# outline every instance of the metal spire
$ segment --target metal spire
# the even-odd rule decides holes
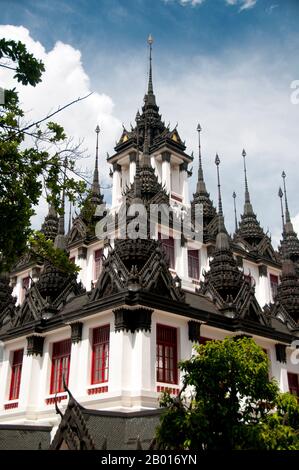
[[[68,228],[68,234],[71,230],[71,226],[72,210],[72,203],[73,202],[69,201],[69,213]]]
[[[220,159],[218,155],[216,153],[215,162],[217,169],[217,175],[218,193],[218,214],[219,216],[223,216],[222,202],[221,195],[221,187],[220,182],[219,169]]]
[[[136,136],[137,146],[136,165],[136,169],[134,181],[134,186],[135,198],[139,198],[141,197],[140,176],[140,172],[139,151],[139,126],[141,115],[140,117],[139,109],[136,114],[136,119],[135,117],[136,123]]]
[[[224,222],[223,212],[222,205],[221,190],[219,170],[220,160],[220,159],[217,153],[215,159],[215,162],[217,169],[218,196],[218,232],[216,238],[216,243],[215,247],[217,251],[228,250],[230,249],[229,241],[225,227]]]
[[[198,179],[196,189],[197,193],[202,194],[206,194],[207,192],[204,180],[203,174],[202,163],[201,146],[200,133],[202,129],[200,125],[200,124],[197,125],[198,139],[198,160],[199,164],[198,169]]]
[[[198,137],[198,156],[199,162],[198,175],[198,179],[199,181],[203,181],[203,177],[202,162],[201,148],[200,133],[202,129],[199,123],[198,123],[197,127]]]
[[[283,170],[282,174],[283,184],[284,189],[285,205],[285,222],[286,224],[291,222],[288,206],[287,196],[286,189],[286,185],[285,181],[286,177],[286,174]]]
[[[236,198],[237,196],[235,192],[235,190],[232,195],[234,204],[234,209],[235,225],[235,232],[237,232],[238,228],[237,219],[236,202]]]
[[[61,212],[62,210],[60,217],[59,215],[58,230],[57,235],[55,239],[54,246],[59,249],[66,250],[65,228],[65,188],[63,187],[62,195]],[[65,187],[67,163],[67,158],[65,158],[64,163],[64,171],[63,184]]]
[[[152,73],[152,50],[153,38],[151,34],[149,34],[147,41],[147,42],[149,46],[149,73],[148,90],[148,94],[153,94],[153,90]]]
[[[98,159],[98,145],[100,129],[99,125],[98,124],[95,130],[96,134],[96,146],[95,165],[93,177],[92,189],[92,193],[97,194],[99,194],[100,190],[99,181]]]
[[[244,171],[245,183],[245,203],[250,203],[250,199],[248,187],[247,177],[246,160],[246,152],[243,148],[242,154],[243,158]]]
[[[150,162],[149,149],[148,138],[148,134],[147,119],[145,120],[144,135],[143,154],[143,167],[150,167]]]
[[[281,212],[282,222],[282,229],[284,233],[285,226],[284,213],[283,206],[283,202],[282,200],[283,196],[283,192],[280,186],[279,188],[278,195],[280,199]]]

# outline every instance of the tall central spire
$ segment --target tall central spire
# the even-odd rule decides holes
[[[144,98],[145,104],[146,105],[156,106],[155,96],[153,90],[152,68],[152,45],[154,41],[152,36],[151,33],[148,37],[147,41],[149,48],[149,62],[148,83],[148,87],[147,92]]]
[[[148,94],[153,94],[153,90],[152,73],[152,50],[153,38],[151,34],[148,37],[147,41],[149,46],[149,73],[148,90]]]

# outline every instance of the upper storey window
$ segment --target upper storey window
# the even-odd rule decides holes
[[[277,290],[279,281],[278,276],[274,275],[275,274],[270,274],[270,284],[271,296],[271,300],[274,301],[277,294]]]
[[[71,339],[65,339],[67,340],[60,341],[53,344],[52,363],[51,379],[50,392],[52,394],[64,391],[64,387],[63,380],[68,385],[71,351]]]
[[[177,329],[172,327],[167,326],[158,324],[157,327],[157,358],[156,356],[157,364],[157,381],[165,383],[177,384],[178,376],[177,349]]]
[[[166,257],[169,263],[169,267],[172,269],[175,269],[175,252],[174,239],[171,237],[162,239],[160,231],[158,234],[158,239],[161,241],[162,247],[166,255]]]
[[[96,280],[98,279],[102,269],[102,258],[103,250],[101,249],[99,249],[94,251],[94,279]]]
[[[21,381],[22,368],[23,356],[23,349],[20,349],[13,352],[12,362],[10,387],[9,400],[15,400],[19,398],[20,387]]]
[[[188,250],[188,276],[193,279],[198,280],[200,276],[199,271],[200,273],[199,264],[199,250]]]

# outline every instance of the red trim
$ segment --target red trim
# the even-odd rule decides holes
[[[184,199],[180,196],[178,196],[173,193],[171,193],[171,199],[175,200],[179,202],[182,202],[183,200]]]
[[[92,338],[92,356],[91,379],[91,384],[104,383],[108,381],[109,371],[109,350],[110,328],[110,324],[93,329]]]
[[[101,387],[89,388],[87,391],[88,395],[92,395],[101,393],[105,393],[108,392],[108,386],[105,386]]]
[[[53,345],[52,360],[52,364],[50,386],[50,394],[58,393],[64,391],[63,380],[63,375],[64,373],[66,385],[68,385],[70,365],[71,347],[71,339],[67,339],[62,341],[54,343]]]
[[[157,346],[156,350],[157,368],[157,382],[177,384],[178,378],[177,350],[177,329],[172,327],[159,324],[157,324]]]
[[[63,395],[56,397],[52,397],[45,399],[45,401],[47,405],[51,404],[55,404],[55,402],[58,402],[59,403],[64,400],[67,399],[67,395]]]
[[[20,387],[21,381],[22,368],[23,356],[23,350],[24,349],[14,350],[13,355],[11,373],[10,391],[9,396],[9,400],[15,400],[19,398]]]
[[[178,395],[179,393],[179,389],[177,388],[173,388],[162,386],[157,386],[157,392],[159,393],[164,392],[168,392],[170,394],[174,395]]]
[[[15,403],[8,403],[4,405],[4,408],[5,410],[18,408],[18,402],[13,402]]]

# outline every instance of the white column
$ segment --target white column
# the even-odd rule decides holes
[[[203,245],[202,245],[199,253],[200,257],[200,279],[203,280],[203,271],[208,271],[209,269],[208,256],[207,252],[207,248]]]
[[[133,394],[138,395],[142,395],[143,391],[155,391],[155,365],[152,361],[151,346],[151,333],[148,331],[136,331],[134,334],[134,344],[132,354],[132,369],[131,371],[132,375],[131,380],[132,386],[132,390]]]
[[[181,165],[180,170],[180,184],[181,192],[183,200],[183,204],[189,204],[189,196],[188,183],[187,164],[183,163],[183,168]]]
[[[271,301],[270,296],[269,282],[268,277],[267,268],[264,264],[263,266],[259,266],[259,273],[258,282],[255,289],[256,297],[261,307],[263,307]]]
[[[110,333],[109,370],[109,392],[116,392],[120,394],[124,391],[130,392],[131,388],[132,364],[132,332],[122,331],[115,332],[114,328],[111,324],[112,328]]]
[[[68,388],[70,389],[72,394],[77,397],[83,396],[87,394],[86,387],[87,389],[86,378],[84,372],[88,367],[87,361],[82,364],[81,358],[87,359],[84,354],[81,353],[81,347],[82,341],[77,342],[72,342],[71,349],[70,367],[69,374]],[[81,372],[80,376],[78,375],[80,370]]]
[[[134,181],[134,177],[136,172],[136,154],[137,153],[133,152],[129,154],[129,179],[131,185]]]
[[[163,152],[162,155],[162,185],[164,185],[168,193],[171,194],[171,177],[170,160],[171,156],[169,152]]]
[[[188,275],[188,256],[187,245],[183,246],[181,246],[181,242],[180,238],[175,240],[176,260],[176,271],[178,275],[181,279],[186,279],[187,281]]]
[[[113,208],[119,205],[119,199],[121,196],[121,167],[116,162],[113,166],[113,174],[112,201],[112,206]]]
[[[43,362],[43,358],[39,353],[34,353],[27,355],[25,350],[23,358],[22,372],[20,389],[19,400],[19,408],[26,408],[27,412],[33,412],[37,409],[40,404],[41,398],[41,371]]]

